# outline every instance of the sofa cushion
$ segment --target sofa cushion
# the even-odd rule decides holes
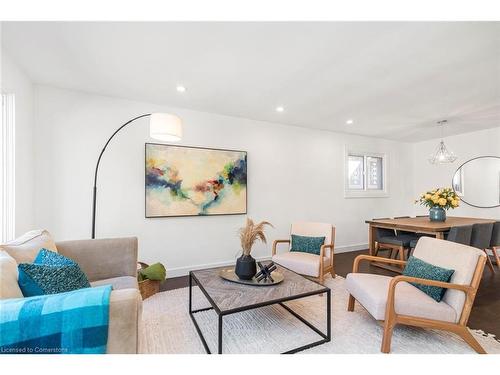
[[[313,254],[301,252],[286,252],[284,253],[277,254],[272,257],[273,262],[277,263],[297,273],[304,275],[315,277],[319,277],[320,265],[320,256]],[[331,262],[329,257],[324,257],[324,264],[327,265]]]
[[[136,277],[126,276],[117,277],[90,282],[92,287],[104,285],[112,285],[113,289],[114,290],[127,289],[131,288],[138,289],[138,283]]]
[[[0,249],[6,251],[9,255],[15,259],[18,264],[23,263],[32,263],[42,248],[57,252],[56,246],[49,232],[45,230],[33,230],[15,239],[4,244],[0,245]]]
[[[23,296],[18,284],[18,273],[17,262],[6,252],[0,249],[0,299],[17,298],[22,298]]]
[[[34,263],[23,263],[18,265],[19,273],[19,286],[24,296],[29,297],[38,295],[62,293],[84,288],[90,287],[89,281],[78,265],[72,260],[54,252],[42,248],[35,259]]]
[[[395,296],[395,312],[398,314],[440,320],[450,322],[457,322],[459,318],[453,308],[443,301],[437,302],[419,289],[406,282],[399,282],[396,287]],[[385,314],[389,285],[392,279],[391,277],[379,275],[359,273],[349,273],[346,278],[346,288],[351,295],[377,320],[385,320]]]

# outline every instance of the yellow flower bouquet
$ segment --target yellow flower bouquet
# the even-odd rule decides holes
[[[415,201],[415,203],[419,203],[424,206],[431,208],[437,207],[447,210],[451,208],[453,209],[459,206],[460,202],[460,198],[458,196],[452,188],[438,188],[421,194],[420,198]]]

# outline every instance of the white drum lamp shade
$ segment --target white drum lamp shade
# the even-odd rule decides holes
[[[182,140],[182,122],[180,118],[174,115],[166,113],[152,113],[150,116],[150,137],[161,141],[172,142],[176,142]]]

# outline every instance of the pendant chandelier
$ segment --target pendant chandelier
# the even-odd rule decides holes
[[[436,149],[434,153],[430,156],[429,161],[432,164],[440,164],[453,163],[457,158],[454,153],[448,150],[445,144],[443,139],[444,125],[447,124],[447,120],[442,120],[437,122],[438,125],[441,129],[441,140]]]

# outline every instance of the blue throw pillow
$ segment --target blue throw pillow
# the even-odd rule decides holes
[[[436,266],[414,257],[410,255],[402,275],[413,277],[433,280],[445,282],[449,282],[454,272],[454,270],[447,269]],[[440,302],[444,295],[446,288],[440,288],[442,287],[424,285],[416,283],[410,283],[425,293],[438,302]]]
[[[290,251],[304,252],[313,254],[320,255],[320,251],[321,247],[324,243],[326,237],[312,237],[296,235],[291,234],[291,247]]]
[[[80,268],[78,264],[72,260],[57,253],[42,248],[32,264],[24,263],[18,265],[19,275],[18,282],[24,297],[29,297],[39,295],[62,293],[84,288],[90,287],[90,284],[86,276]]]

